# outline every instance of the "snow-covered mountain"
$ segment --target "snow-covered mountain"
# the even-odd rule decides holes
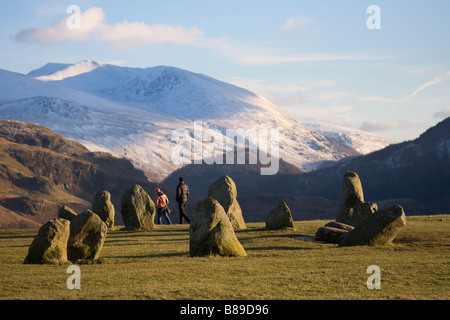
[[[304,170],[311,170],[324,161],[339,160],[348,156],[375,151],[391,143],[389,140],[349,130],[325,131],[318,127],[303,126],[266,99],[242,88],[199,74],[172,67],[161,66],[149,68],[135,68],[121,67],[94,61],[83,61],[76,64],[48,64],[25,75],[0,70],[0,118],[32,122],[49,128],[69,138],[81,142],[92,151],[104,151],[130,159],[135,165],[143,169],[152,179],[161,180],[182,165],[172,162],[171,154],[177,142],[171,140],[174,130],[187,129],[193,137],[194,121],[202,121],[203,130],[214,129],[225,135],[227,129],[279,130],[280,158]]]
[[[349,147],[354,149],[361,154],[368,154],[384,148],[388,145],[397,143],[396,141],[374,134],[360,130],[337,125],[332,125],[328,123],[323,123],[319,122],[313,123],[307,122],[301,124],[327,137],[337,141]]]

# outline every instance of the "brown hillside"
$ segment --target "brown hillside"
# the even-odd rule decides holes
[[[116,222],[120,223],[122,219],[120,213],[120,198],[127,189],[134,184],[140,184],[152,195],[156,185],[149,182],[143,173],[135,168],[128,160],[116,158],[106,153],[95,153],[91,152],[78,142],[68,140],[47,128],[33,124],[6,120],[0,120],[0,228],[12,228],[35,227],[57,216],[57,210],[62,205],[67,205],[78,212],[90,207],[95,191],[106,190],[111,193],[113,202],[116,208]]]

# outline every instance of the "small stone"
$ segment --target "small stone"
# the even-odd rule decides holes
[[[290,209],[284,201],[280,201],[276,207],[272,210],[266,219],[266,228],[274,230],[279,229],[294,228],[294,224]]]
[[[111,201],[111,194],[107,191],[100,191],[95,194],[92,204],[92,211],[98,215],[106,224],[108,228],[114,227],[115,214],[115,210],[114,206]]]

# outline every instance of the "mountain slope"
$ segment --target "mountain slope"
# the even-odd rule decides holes
[[[78,211],[89,208],[95,192],[108,189],[112,196],[112,200],[116,207],[116,221],[121,222],[120,207],[120,198],[125,191],[134,184],[140,184],[151,193],[156,186],[148,182],[142,172],[136,170],[128,160],[116,158],[104,153],[94,153],[90,152],[78,142],[67,140],[60,135],[46,128],[29,123],[5,120],[0,120],[0,228],[34,227],[56,217],[58,206],[67,205]]]
[[[68,138],[79,141],[91,150],[109,152],[116,156],[128,158],[154,180],[160,181],[183,165],[173,162],[172,152],[180,143],[171,138],[174,133],[184,131],[188,134],[186,143],[193,145],[194,140],[204,138],[194,136],[194,121],[201,121],[203,132],[212,129],[221,133],[218,141],[227,141],[227,129],[243,129],[244,135],[251,130],[261,131],[279,129],[279,158],[305,171],[313,170],[325,161],[335,161],[379,148],[383,145],[369,143],[357,150],[350,140],[345,142],[302,125],[264,98],[242,88],[202,75],[172,67],[132,68],[116,66],[93,61],[83,61],[73,65],[51,64],[30,72],[29,76],[0,72],[0,110],[0,118],[28,121],[48,127]],[[385,145],[392,143],[386,140]]]
[[[409,214],[422,214],[449,213],[450,211],[450,117],[424,132],[418,139],[389,146],[381,150],[368,155],[342,161],[334,166],[295,177],[295,188],[297,194],[310,195],[319,195],[334,200],[338,199],[343,176],[346,171],[356,171],[362,180],[366,200],[375,202],[389,199],[397,199],[407,205]]]

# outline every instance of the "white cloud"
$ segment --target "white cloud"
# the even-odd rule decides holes
[[[210,50],[215,54],[233,62],[244,65],[257,66],[290,63],[301,63],[331,61],[353,61],[386,59],[386,57],[362,56],[317,53],[307,54],[294,52],[265,44],[263,46],[226,37],[209,38],[204,35],[204,31],[196,27],[188,29],[182,26],[175,26],[163,24],[155,24],[151,25],[141,22],[131,22],[125,21],[114,24],[106,24],[106,15],[102,8],[92,7],[81,13],[80,20],[81,28],[77,29],[68,28],[67,23],[70,15],[64,17],[46,28],[31,28],[18,32],[13,39],[19,42],[42,44],[60,43],[64,41],[101,41],[113,47],[123,49],[130,49],[148,45],[159,45],[165,43],[172,43],[182,45],[194,46]],[[298,16],[290,25],[301,24],[303,20]]]
[[[428,87],[438,84],[444,81],[446,81],[450,79],[450,72],[447,72],[444,76],[440,77],[436,77],[432,80],[428,82],[425,83],[419,87],[413,92],[408,96],[403,99],[406,100],[406,101],[414,97],[420,92]]]
[[[301,28],[307,25],[308,24],[313,23],[316,21],[315,20],[311,18],[307,18],[302,14],[300,14],[295,17],[291,18],[288,19],[282,27],[281,25],[281,29],[286,30],[294,29],[297,28]]]
[[[171,26],[162,24],[148,25],[144,23],[134,22],[131,23],[126,21],[112,26],[109,26],[102,32],[101,39],[112,46],[120,48],[131,48],[149,44],[161,44],[166,42],[187,45],[195,43],[198,37],[203,36],[203,31],[199,29],[195,28],[188,30],[181,26]]]
[[[66,40],[81,41],[91,40],[96,37],[98,32],[101,32],[105,25],[102,23],[105,19],[105,15],[102,9],[94,7],[87,10],[81,14],[80,18],[81,24],[81,28],[77,29],[69,29],[67,26],[67,17],[62,18],[48,27],[38,29],[34,28],[25,29],[19,32],[15,35],[15,40],[19,42],[27,42],[43,44],[59,43]]]
[[[88,9],[82,13],[80,17],[81,27],[78,29],[71,29],[67,27],[67,22],[68,16],[62,18],[50,26],[38,29],[32,28],[20,31],[15,36],[15,41],[43,44],[59,43],[67,40],[78,41],[90,41],[92,40],[105,42],[112,46],[124,49],[137,47],[149,44],[161,44],[167,42],[181,44],[192,44],[204,33],[201,29],[193,28],[188,30],[181,26],[173,26],[161,24],[148,25],[142,22],[124,22],[111,25],[105,23],[106,16],[102,8],[93,7]]]

